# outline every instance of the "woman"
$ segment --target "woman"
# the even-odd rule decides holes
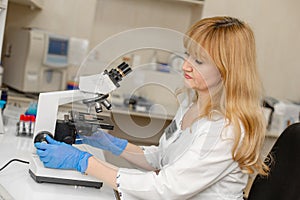
[[[67,144],[58,142],[47,136],[48,144],[36,143],[37,152],[46,167],[56,168],[73,169],[95,176],[119,192],[121,199],[214,199],[243,199],[243,191],[248,179],[248,174],[257,173],[265,175],[269,169],[264,164],[260,155],[266,127],[260,104],[261,92],[261,86],[256,67],[255,43],[253,33],[248,25],[237,19],[229,17],[214,17],[201,20],[192,26],[187,33],[184,43],[187,51],[187,58],[182,68],[184,73],[185,83],[188,91],[187,96],[180,106],[174,119],[160,139],[159,146],[148,146],[140,147],[130,143],[126,140],[114,137],[102,131],[98,131],[90,137],[81,136],[82,142],[111,152],[124,158],[140,167],[142,170],[118,168],[96,158],[90,154],[79,150]]]

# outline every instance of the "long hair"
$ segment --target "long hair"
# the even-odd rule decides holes
[[[253,32],[247,24],[235,18],[229,17],[223,17],[218,17],[206,18],[197,22],[188,30],[186,38],[184,42],[186,49],[190,52],[198,59],[203,60],[203,48],[208,53],[212,61],[219,71],[222,79],[222,87],[217,88],[210,96],[211,100],[205,104],[204,115],[209,116],[211,111],[216,110],[224,114],[229,123],[234,125],[235,137],[232,152],[233,159],[239,163],[240,168],[250,174],[255,172],[259,174],[266,175],[269,169],[264,163],[261,154],[266,128],[266,121],[263,114],[261,105],[262,91],[262,84],[257,70],[255,41]],[[245,133],[242,138],[240,125],[243,126]],[[191,41],[199,45],[199,49],[195,48]]]

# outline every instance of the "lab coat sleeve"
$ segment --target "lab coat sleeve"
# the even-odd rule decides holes
[[[233,161],[231,152],[233,143],[232,139],[219,137],[216,143],[207,149],[202,149],[205,139],[209,134],[206,133],[201,135],[194,141],[192,145],[185,153],[172,163],[164,166],[157,175],[155,172],[147,171],[147,172],[134,169],[128,169],[120,168],[117,177],[117,184],[119,193],[122,200],[133,199],[187,199],[203,191],[230,173],[234,170],[239,168],[237,163]]]
[[[142,149],[144,153],[144,155],[146,159],[150,166],[151,165],[153,168],[158,169],[159,169],[160,165],[159,164],[160,156],[161,154],[159,150],[160,148],[157,146],[152,145],[150,146],[141,146]]]

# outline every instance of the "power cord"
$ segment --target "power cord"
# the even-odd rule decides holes
[[[27,164],[29,164],[29,162],[27,161],[22,160],[18,159],[13,159],[11,160],[3,166],[0,170],[1,171],[5,168],[11,163],[15,161]]]

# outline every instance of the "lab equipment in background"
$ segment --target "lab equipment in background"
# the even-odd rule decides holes
[[[272,114],[272,119],[270,127],[270,132],[276,136],[280,136],[278,135],[283,132],[284,129],[288,127],[288,126],[297,122],[299,122],[300,110],[300,105],[298,105],[288,101],[278,101],[278,102],[274,104],[274,110]]]
[[[161,72],[170,73],[171,70],[169,65],[166,63],[157,63],[157,65],[156,70]]]
[[[67,90],[70,90],[79,89],[79,86],[77,82],[75,81],[68,81],[67,84]]]
[[[54,138],[58,138],[58,133],[63,131],[55,131],[57,124],[66,122],[67,126],[63,127],[72,129],[72,126],[68,126],[71,120],[57,121],[57,113],[59,105],[65,104],[73,102],[81,101],[89,107],[94,106],[97,113],[102,111],[102,105],[108,109],[111,108],[110,104],[106,98],[109,96],[109,93],[121,86],[117,83],[120,82],[124,76],[131,72],[131,68],[125,63],[121,63],[116,69],[106,70],[100,74],[81,77],[79,79],[79,90],[60,91],[52,92],[40,93],[38,103],[36,121],[33,140],[35,141],[42,133],[43,135],[42,139],[46,133],[54,134]],[[81,172],[70,170],[62,170],[46,168],[35,153],[33,153],[29,171],[30,174],[33,179],[38,182],[45,182],[67,184],[100,188],[102,185],[101,181],[93,177],[79,173]],[[77,129],[83,124],[74,122],[75,134],[76,134]],[[68,136],[63,136],[64,139],[71,139],[71,144],[73,138]],[[78,115],[77,119],[81,119],[83,115]],[[75,114],[72,119],[76,119]]]
[[[182,71],[182,67],[184,63],[185,59],[183,54],[181,53],[174,53],[172,54],[171,54],[168,61],[168,65],[174,70],[177,72],[181,73]]]
[[[68,63],[69,49],[69,38],[64,36],[48,32],[43,30],[31,28],[24,28],[8,27],[5,37],[4,44],[4,54],[3,63],[4,71],[3,82],[10,87],[23,92],[37,93],[42,92],[49,91],[64,90],[66,85],[66,79]]]
[[[275,98],[268,96],[263,99],[263,108],[264,114],[266,118],[267,122],[267,129],[270,130],[272,121],[272,118],[274,110],[274,105],[278,103],[280,103],[278,102],[280,101]]]
[[[141,96],[131,95],[133,96],[128,97],[124,99],[124,104],[125,106],[130,108],[130,110],[134,110],[140,112],[144,112],[149,111],[149,110],[152,105],[152,103],[148,100],[145,98]]]
[[[70,38],[69,53],[68,62],[67,77],[67,81],[66,86],[68,90],[73,89],[78,89],[78,80],[76,80],[77,75],[79,68],[81,64],[88,54],[89,42],[87,39],[71,37]],[[97,63],[98,67],[99,63]]]
[[[153,52],[151,56],[149,61],[150,69],[156,70],[157,64],[157,51],[155,50],[153,50]]]

